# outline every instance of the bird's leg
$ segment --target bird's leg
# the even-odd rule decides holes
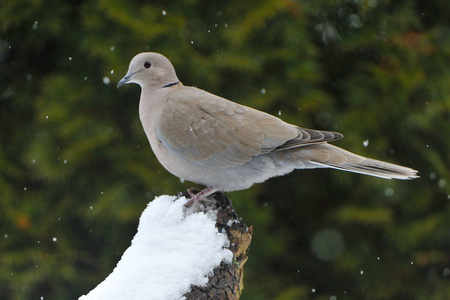
[[[198,210],[199,201],[211,195],[219,190],[220,189],[212,187],[208,187],[204,189],[196,194],[193,194],[192,191],[188,190],[188,193],[190,196],[191,197],[188,202],[184,203],[186,207],[191,205],[193,202],[195,210],[195,211],[199,211]]]
[[[193,190],[195,189],[191,188],[187,190],[187,192],[190,198],[192,198],[196,195],[194,191]],[[199,192],[198,190],[197,194]]]

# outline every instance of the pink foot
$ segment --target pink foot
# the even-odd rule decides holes
[[[204,189],[196,194],[195,194],[190,190],[187,191],[190,197],[189,201],[185,203],[185,207],[189,206],[192,204],[194,204],[194,209],[197,213],[198,212],[198,208],[199,202],[200,201],[211,195],[219,190],[219,189],[212,187],[208,187]]]

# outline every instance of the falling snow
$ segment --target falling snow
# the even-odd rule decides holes
[[[354,14],[351,14],[349,18],[349,22],[350,22],[349,26],[358,29],[363,27],[364,25],[364,24],[358,15]]]
[[[389,187],[385,189],[385,196],[389,197],[393,196],[394,192],[395,191],[391,188]]]

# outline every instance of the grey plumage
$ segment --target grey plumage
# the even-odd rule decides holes
[[[160,162],[167,170],[180,178],[220,190],[228,191],[245,189],[256,183],[262,182],[272,177],[287,174],[295,169],[316,168],[332,168],[384,178],[407,179],[417,178],[417,170],[363,157],[327,143],[344,137],[340,133],[302,128],[285,122],[273,116],[249,107],[241,105],[194,87],[184,86],[178,79],[172,65],[168,59],[158,53],[140,53],[132,59],[127,75],[118,83],[118,87],[128,83],[138,83],[142,89],[139,107],[140,118],[153,151]]]

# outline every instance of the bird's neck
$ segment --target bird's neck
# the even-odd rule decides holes
[[[139,106],[139,116],[147,136],[152,135],[158,121],[162,117],[162,110],[164,107],[164,103],[171,92],[175,89],[177,89],[183,85],[179,82],[170,86],[164,87],[158,87],[158,88],[150,86],[142,86],[142,88]]]

